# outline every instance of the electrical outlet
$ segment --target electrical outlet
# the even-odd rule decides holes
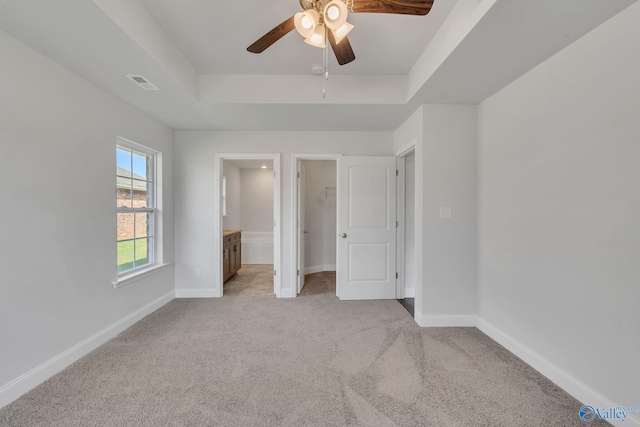
[[[195,273],[196,277],[201,277],[201,271],[198,267],[196,270],[195,268]]]

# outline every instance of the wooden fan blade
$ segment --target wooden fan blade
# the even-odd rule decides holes
[[[426,15],[430,11],[433,4],[433,0],[353,0],[353,7],[350,11],[361,13],[385,13],[396,14],[419,15]]]
[[[280,24],[267,33],[247,48],[248,51],[257,54],[262,52],[285,35],[287,34],[295,28],[294,17],[291,17]]]
[[[351,62],[355,59],[355,55],[353,51],[349,41],[346,36],[341,42],[337,44],[333,35],[332,31],[328,31],[328,37],[333,51],[340,66]]]

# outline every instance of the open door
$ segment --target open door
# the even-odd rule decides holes
[[[355,157],[345,156],[338,159],[337,203],[338,207],[337,226],[338,237],[337,248],[337,294],[341,300],[368,299],[396,299],[396,157]]]
[[[305,268],[305,239],[306,235],[305,222],[305,166],[303,161],[297,159],[297,164],[298,172],[297,177],[298,181],[297,208],[297,231],[298,249],[297,272],[297,292],[299,295],[305,285],[305,276],[304,272]]]

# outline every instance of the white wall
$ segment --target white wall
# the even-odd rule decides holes
[[[273,200],[274,180],[273,169],[240,169],[240,192],[241,196],[240,205],[241,228],[245,231],[250,232],[273,232],[273,215],[274,209]]]
[[[421,106],[394,132],[394,149],[397,156],[404,154],[409,150],[413,148],[414,166],[414,178],[413,199],[414,207],[413,218],[414,254],[413,273],[407,273],[406,269],[412,266],[405,264],[405,282],[408,275],[412,276],[415,284],[414,291],[414,318],[421,321],[422,317],[423,271],[423,202],[423,157],[424,148],[423,139],[424,117],[423,106]],[[405,244],[409,237],[405,235]]]
[[[422,183],[423,249],[422,260],[423,268],[422,313],[416,313],[416,321],[424,326],[438,325],[441,320],[446,324],[473,325],[476,312],[477,262],[476,254],[477,238],[477,107],[470,105],[423,105],[423,150],[420,158],[416,154],[416,162],[422,162]],[[440,207],[450,207],[452,214],[451,219],[440,219]]]
[[[422,105],[394,134],[394,145],[397,153],[401,153],[411,146],[415,146],[415,249],[416,264],[414,280],[417,285],[415,289],[415,320],[422,326],[475,326],[476,303],[476,202],[477,120],[476,107],[468,105]],[[440,219],[440,207],[449,207],[452,211],[452,219]]]
[[[479,234],[479,311],[484,320],[574,378],[619,405],[636,405],[639,400],[640,320],[640,262],[640,119],[640,4],[636,3],[482,103],[479,108]]]
[[[242,264],[274,264],[274,225],[273,221],[274,211],[274,169],[258,169],[242,168],[240,172],[240,191],[241,195],[240,206],[242,236]]]
[[[305,227],[308,232],[305,239],[305,274],[322,271],[330,271],[335,270],[336,260],[336,241],[337,237],[336,228],[336,184],[337,178],[336,161],[328,160],[304,160],[305,168]]]
[[[404,257],[405,261],[404,272],[404,277],[405,291],[404,296],[410,298],[415,296],[415,289],[416,285],[415,278],[416,261],[415,244],[416,237],[415,224],[415,192],[416,188],[415,175],[415,151],[404,157],[405,161],[405,215],[404,222],[405,226],[404,247]]]
[[[106,336],[119,330],[116,323],[137,311],[155,308],[173,298],[174,274],[172,267],[117,289],[112,284],[116,277],[115,204],[115,155],[116,135],[155,148],[163,153],[164,209],[164,262],[173,263],[173,136],[171,130],[0,31],[0,51],[2,55],[2,75],[0,82],[0,188],[2,235],[0,242],[0,324],[0,406],[4,405],[98,344]],[[50,360],[84,341],[82,345],[54,362]]]
[[[241,221],[241,200],[242,196],[240,168],[230,161],[224,160],[223,163],[223,175],[225,176],[226,186],[226,215],[223,219],[223,225],[224,229],[231,229],[236,230],[242,228]]]
[[[203,290],[209,295],[220,291],[218,282],[220,263],[213,261],[214,246],[211,236],[220,232],[212,220],[212,214],[215,193],[212,188],[214,180],[214,157],[216,153],[282,153],[282,256],[283,262],[282,271],[283,295],[294,296],[292,256],[291,153],[300,153],[362,155],[393,155],[393,141],[391,132],[229,132],[179,131],[175,134],[176,176],[176,229],[176,286],[178,290],[190,289],[196,293]],[[195,277],[195,268],[201,269],[202,277]]]

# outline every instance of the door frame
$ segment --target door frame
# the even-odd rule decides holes
[[[213,220],[217,227],[218,232],[214,234],[213,238],[214,250],[214,259],[218,259],[218,273],[219,282],[218,297],[223,297],[223,270],[222,266],[223,246],[223,238],[222,233],[223,227],[222,202],[222,184],[223,160],[239,160],[243,159],[266,160],[273,161],[274,179],[274,188],[273,192],[274,204],[274,260],[273,264],[274,268],[274,293],[278,298],[282,297],[282,285],[281,244],[281,153],[216,153],[214,164],[214,205]]]
[[[291,199],[291,206],[292,210],[291,215],[292,256],[291,263],[291,276],[295,284],[292,288],[292,293],[291,297],[297,297],[297,282],[298,278],[297,274],[298,270],[302,270],[300,274],[304,274],[304,267],[299,268],[298,263],[298,221],[298,196],[297,165],[299,160],[332,160],[337,161],[343,154],[301,154],[293,153],[291,156],[291,180],[292,184]]]
[[[397,283],[397,298],[402,299],[406,297],[405,292],[405,284],[406,262],[405,249],[406,219],[406,200],[405,193],[406,187],[405,164],[405,157],[416,152],[416,141],[412,141],[409,145],[403,147],[395,152],[397,159],[398,172],[397,187],[397,217],[399,224],[397,231],[397,248],[396,259],[399,276]],[[416,280],[417,269],[421,268],[417,260],[414,263],[414,280]],[[418,283],[416,281],[415,286],[417,294]]]

